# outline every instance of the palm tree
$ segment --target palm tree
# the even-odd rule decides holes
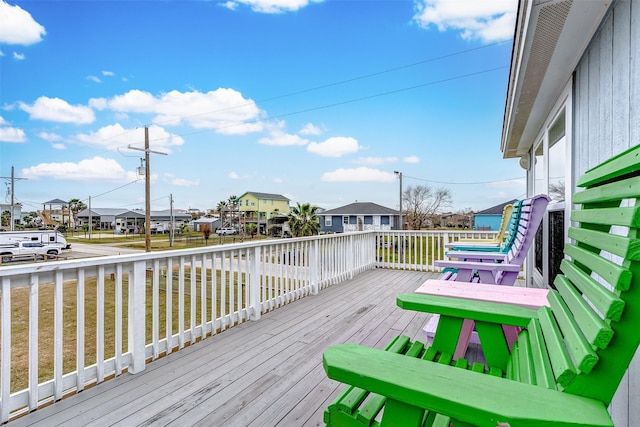
[[[297,237],[310,236],[318,234],[320,229],[320,224],[316,213],[318,208],[317,206],[313,206],[309,203],[301,204],[297,202],[297,206],[292,208],[292,209],[288,216],[288,221],[289,227],[293,236]]]
[[[227,204],[232,214],[232,218],[231,222],[238,222],[238,206],[240,202],[237,196],[233,195],[230,195],[228,199]]]
[[[78,213],[83,210],[87,208],[86,204],[80,200],[76,198],[69,200],[69,202],[68,207],[72,214],[73,218],[74,228],[77,226],[78,220]]]
[[[224,200],[219,202],[216,208],[216,210],[219,214],[221,227],[224,227],[224,214],[227,208],[227,201],[224,201]]]

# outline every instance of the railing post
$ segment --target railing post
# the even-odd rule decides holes
[[[133,265],[133,278],[130,277],[129,284],[129,314],[128,337],[128,349],[132,356],[131,363],[127,372],[134,374],[141,372],[145,369],[145,359],[146,299],[145,295],[146,289],[146,261],[136,261]]]
[[[354,244],[354,236],[355,235],[351,234],[348,237],[348,244],[346,248],[347,257],[348,261],[347,265],[348,273],[348,277],[350,280],[353,279],[354,263],[354,250],[353,252]]]
[[[253,321],[259,320],[261,316],[260,285],[260,281],[261,273],[259,268],[261,256],[261,247],[257,245],[254,249],[252,259],[250,259],[250,269],[249,292],[249,319]]]
[[[309,248],[310,253],[309,257],[310,265],[309,264],[310,272],[310,281],[311,295],[317,295],[319,291],[318,286],[318,281],[319,251],[319,240],[315,238]]]

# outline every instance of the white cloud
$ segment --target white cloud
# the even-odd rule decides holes
[[[100,83],[102,82],[99,77],[91,75],[89,76],[87,76],[87,80],[94,81],[92,82]]]
[[[307,135],[321,135],[324,131],[324,130],[316,126],[311,123],[307,123],[300,131],[300,134]]]
[[[145,139],[144,132],[144,128],[125,129],[118,123],[115,124],[103,127],[96,132],[88,134],[80,134],[76,135],[77,141],[84,144],[114,150],[119,148],[124,149],[130,145],[143,149]],[[164,152],[171,153],[170,147],[175,146],[182,146],[185,140],[180,136],[172,134],[161,127],[152,124],[149,128],[150,149],[155,150],[159,149]]]
[[[284,182],[285,181],[281,178],[277,178],[279,177],[272,179],[272,182],[276,184],[280,184]]]
[[[0,126],[5,125],[11,124],[1,116],[0,117]]]
[[[397,157],[390,156],[388,157],[363,157],[358,159],[354,161],[354,163],[361,164],[375,165],[379,165],[387,163],[394,163],[398,161]]]
[[[340,157],[346,154],[355,153],[361,148],[355,138],[349,137],[332,137],[320,143],[312,142],[308,145],[307,150],[312,153],[326,157]]]
[[[237,10],[238,5],[242,4],[250,7],[254,12],[269,13],[282,13],[296,11],[313,3],[321,2],[323,0],[234,0],[228,1],[221,5],[232,10]]]
[[[53,148],[57,150],[65,150],[67,148],[64,144],[60,143],[53,143],[51,144],[52,148]]]
[[[4,52],[0,50],[0,57],[5,56]]]
[[[200,184],[200,179],[190,180],[183,178],[178,178],[174,176],[175,175],[169,173],[165,173],[166,181],[173,185],[183,187],[188,187],[199,186]]]
[[[22,169],[21,175],[29,179],[50,178],[59,180],[80,181],[92,181],[129,182],[139,179],[134,172],[127,172],[114,160],[97,156],[91,159],[84,159],[77,163],[70,162],[54,163],[41,163],[33,167]]]
[[[240,175],[233,171],[232,171],[228,174],[228,178],[235,180],[242,180],[251,178],[252,176],[248,174],[242,175]]]
[[[103,70],[102,73],[103,76],[115,76],[115,73],[111,71],[105,70]]]
[[[46,33],[45,28],[34,20],[30,13],[16,5],[10,5],[4,1],[0,1],[0,20],[3,24],[0,27],[0,43],[20,45],[29,45],[40,42]]]
[[[517,0],[458,0],[454,1],[448,0],[415,0],[414,4],[416,12],[413,19],[423,28],[428,28],[433,24],[440,31],[454,30],[459,32],[463,38],[468,40],[477,39],[487,42],[506,40],[513,37],[517,7]]]
[[[223,134],[244,134],[263,130],[263,125],[259,120],[264,114],[257,106],[253,100],[244,98],[242,94],[232,89],[221,88],[204,93],[198,91],[186,92],[173,91],[156,96],[142,90],[132,90],[126,93],[107,100],[101,99],[90,99],[90,105],[101,107],[105,106],[117,112],[134,113],[147,113],[156,114],[152,121],[157,124],[175,126],[185,123],[197,129],[211,129]]]
[[[54,133],[44,132],[39,132],[38,137],[47,141],[52,142],[61,141],[63,138],[61,136]]]
[[[49,121],[69,123],[82,124],[91,123],[96,119],[92,109],[88,107],[80,105],[72,106],[67,102],[59,98],[52,98],[40,96],[32,106],[20,102],[20,108],[24,111],[29,113],[31,119],[37,119]]]
[[[414,155],[410,156],[408,156],[403,158],[403,162],[408,163],[419,163],[420,161],[419,157]]]
[[[24,130],[18,128],[12,127],[0,127],[0,142],[19,143],[26,142],[27,138]]]
[[[16,60],[21,61],[25,59],[27,57],[23,54],[17,53],[18,52],[13,52],[13,58]]]
[[[392,182],[396,180],[396,177],[394,173],[379,170],[366,167],[360,167],[349,169],[342,168],[331,172],[327,172],[322,175],[321,180],[327,182]]]
[[[266,145],[277,146],[302,146],[307,145],[309,141],[297,135],[292,134],[288,134],[278,130],[273,130],[270,136],[259,139],[258,143]]]
[[[91,98],[88,103],[89,106],[94,109],[101,111],[107,108],[108,108],[108,103],[107,99],[103,98]]]

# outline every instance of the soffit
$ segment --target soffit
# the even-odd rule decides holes
[[[505,110],[501,148],[504,158],[518,157],[527,153],[551,109],[564,88],[593,35],[599,26],[610,5],[612,0],[520,0],[518,12]]]

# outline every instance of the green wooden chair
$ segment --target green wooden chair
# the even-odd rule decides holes
[[[461,239],[446,245],[449,250],[458,251],[475,251],[498,252],[504,253],[509,251],[516,233],[519,219],[520,219],[520,209],[522,206],[522,199],[512,204],[505,205],[502,211],[502,219],[495,238],[489,239]]]
[[[325,423],[334,426],[521,426],[613,426],[607,408],[640,343],[640,144],[586,172],[576,184],[584,189],[574,195],[573,202],[582,206],[571,213],[571,220],[578,225],[569,230],[569,236],[575,243],[567,244],[560,274],[553,280],[557,290],[550,290],[547,296],[549,305],[536,310],[507,304],[416,294],[405,294],[397,298],[398,305],[404,309],[441,314],[440,321],[432,346],[428,347],[402,336],[395,338],[384,351],[353,344],[336,345],[326,350],[323,356],[324,369],[329,377],[349,385],[325,411]],[[464,319],[474,319],[486,360],[485,364],[469,363],[464,358],[452,359],[458,335]],[[522,328],[513,347],[509,348],[502,332],[502,325],[512,325]]]

